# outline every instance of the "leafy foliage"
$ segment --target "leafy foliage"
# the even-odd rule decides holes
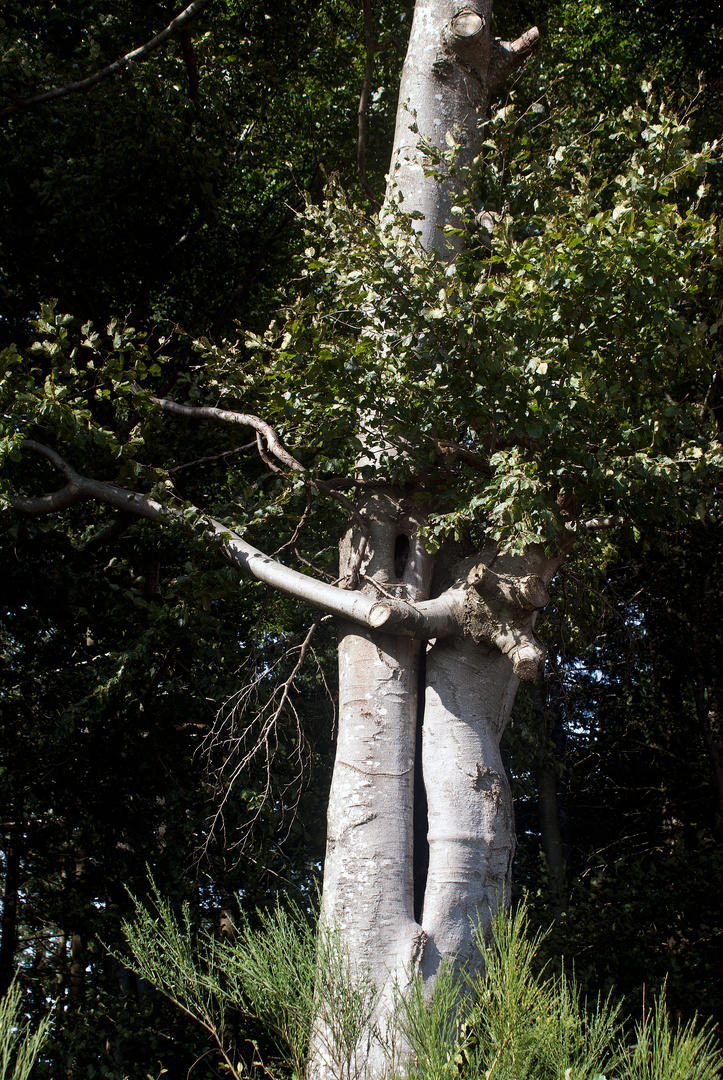
[[[0,184],[3,493],[35,495],[56,486],[54,474],[21,447],[24,436],[47,441],[87,474],[153,494],[197,518],[193,506],[245,531],[264,548],[305,562],[333,578],[341,512],[293,478],[269,473],[244,440],[228,430],[161,419],[153,394],[264,413],[315,477],[350,479],[362,440],[390,442],[381,463],[391,480],[419,482],[432,545],[453,532],[492,535],[512,547],[593,515],[625,519],[613,536],[581,536],[541,633],[564,672],[568,752],[561,761],[546,724],[518,713],[514,758],[519,784],[532,793],[539,754],[557,768],[573,822],[568,911],[542,949],[573,952],[585,989],[668,980],[674,1009],[719,1008],[720,902],[707,884],[720,878],[711,768],[719,655],[717,605],[721,409],[717,399],[720,332],[720,18],[715,4],[627,0],[497,4],[497,30],[512,38],[531,20],[543,27],[544,51],[497,104],[481,165],[457,217],[471,249],[454,269],[419,255],[402,214],[381,234],[360,207],[349,165],[362,69],[360,13],[338,2],[304,2],[277,12],[247,0],[209,7],[191,32],[191,61],[179,40],[113,82],[5,120]],[[87,504],[57,518],[24,522],[6,508],[2,520],[2,774],[4,877],[9,898],[17,859],[18,923],[6,933],[11,968],[19,964],[28,1008],[40,1017],[60,987],[64,1020],[43,1052],[46,1074],[68,1068],[124,1076],[124,1058],[186,1071],[199,1054],[194,1035],[104,955],[128,909],[123,883],[143,894],[146,861],[172,903],[191,902],[191,922],[216,923],[225,908],[253,907],[285,889],[306,897],[319,864],[330,733],[323,686],[311,672],[295,680],[304,748],[290,710],[278,722],[273,794],[259,815],[269,773],[258,759],[230,786],[243,751],[212,739],[212,765],[232,749],[226,775],[199,770],[199,751],[238,690],[241,661],[259,682],[250,723],[274,697],[266,670],[292,671],[287,658],[307,631],[298,612],[212,566],[205,543],[190,531],[129,528]],[[176,13],[166,5],[10,3],[0,22],[0,91],[19,97],[87,75],[151,36]],[[377,55],[367,169],[382,194],[400,55],[390,46]],[[407,30],[409,4],[374,5],[379,41]],[[225,815],[200,873],[193,855],[208,838],[209,807],[222,799]],[[527,880],[537,883],[537,822],[524,812]],[[482,206],[499,214],[491,250],[472,224]],[[223,850],[252,821],[254,839],[235,868]],[[691,663],[691,626],[705,642],[703,669]],[[626,632],[610,631],[622,593]],[[455,167],[453,145],[436,169]],[[300,753],[309,786],[298,786]],[[712,708],[697,707],[699,685]]]

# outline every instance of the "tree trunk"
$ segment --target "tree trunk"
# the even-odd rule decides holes
[[[437,597],[448,602],[446,629],[431,640],[361,629],[346,622],[339,624],[339,735],[329,806],[322,912],[324,923],[337,928],[353,977],[376,985],[377,999],[357,1031],[341,1033],[319,1007],[309,1076],[315,1080],[380,1076],[404,1057],[406,1048],[394,1025],[395,996],[419,973],[430,990],[444,958],[468,969],[481,961],[474,942],[477,931],[488,932],[491,915],[508,892],[514,842],[512,802],[499,748],[520,679],[535,676],[542,654],[532,634],[535,613],[547,600],[546,587],[558,564],[536,548],[523,556],[498,556],[493,548],[436,566],[418,537],[424,518],[418,507],[391,490],[356,504],[369,529],[365,542],[356,524],[342,543],[340,575],[346,578],[359,561],[369,600],[421,603]],[[512,44],[491,41],[491,0],[418,0],[400,90],[395,141],[385,214],[393,201],[424,216],[415,222],[422,246],[453,258],[456,243],[444,235],[458,191],[481,148],[481,124],[492,88],[534,48],[536,30]],[[450,131],[458,148],[454,173],[441,181],[426,173],[418,147],[420,140],[444,153]]]
[[[335,1077],[376,1077],[404,1057],[406,1048],[394,1025],[395,998],[417,972],[431,989],[443,958],[471,970],[479,961],[475,933],[488,931],[491,916],[508,891],[515,836],[511,797],[498,747],[520,682],[514,666],[529,678],[532,668],[491,643],[489,625],[494,613],[507,632],[515,621],[530,632],[535,613],[530,605],[515,612],[496,592],[501,582],[549,581],[558,563],[535,548],[524,557],[498,557],[490,547],[479,555],[455,561],[445,576],[468,585],[457,634],[427,643],[340,623],[339,660],[340,690],[338,745],[328,812],[328,838],[323,895],[323,919],[337,929],[353,978],[374,983],[378,995],[366,1022],[351,1039],[320,1016],[316,1026],[311,1076],[317,1080]],[[419,603],[430,595],[434,562],[419,540],[420,515],[389,494],[366,499],[360,511],[369,523],[369,536],[362,565],[366,591]],[[361,532],[355,527],[342,545],[341,576],[347,575],[359,551]],[[423,791],[414,791],[415,753],[421,741]],[[428,849],[428,866],[415,885],[415,856]],[[420,648],[426,653],[420,679]],[[426,815],[418,809],[426,801]]]
[[[5,852],[5,870],[0,941],[0,997],[4,996],[12,982],[15,972],[15,956],[17,945],[18,908],[20,889],[21,857],[24,846],[25,832],[22,820],[22,809],[18,809],[15,822],[10,826],[9,836]]]

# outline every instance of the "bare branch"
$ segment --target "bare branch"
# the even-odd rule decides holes
[[[84,501],[94,500],[112,506],[133,516],[154,520],[179,516],[179,513],[150,498],[104,482],[92,480],[78,473],[54,450],[33,440],[25,439],[21,445],[21,449],[29,449],[48,459],[68,480],[66,486],[57,492],[38,497],[27,497],[11,496],[10,502],[15,511],[31,516],[39,516],[61,510]]]
[[[505,574],[497,574],[488,566],[481,564],[471,571],[468,577],[469,582],[482,598],[496,602],[504,602],[520,610],[529,612],[542,609],[549,603],[550,597],[544,582],[538,575],[531,574],[524,577],[515,577]]]
[[[333,487],[321,480],[310,478],[307,468],[287,451],[273,427],[257,416],[214,407],[198,406],[186,406],[165,398],[151,397],[152,401],[170,414],[189,418],[218,420],[252,427],[257,433],[256,443],[259,454],[266,465],[275,472],[281,472],[275,464],[271,462],[263,447],[262,436],[270,452],[280,461],[295,472],[305,476],[307,484],[319,492],[327,495],[346,509],[366,535],[368,531],[367,524],[352,502]]]
[[[215,462],[227,457],[236,455],[257,446],[256,440],[213,455],[207,455],[189,462],[181,463],[177,465],[168,467],[165,471],[169,474],[190,468]]]
[[[300,519],[298,521],[290,539],[286,541],[272,553],[272,557],[276,557],[284,550],[290,547],[296,554],[296,547],[300,534],[310,517],[312,512],[312,504],[309,491],[307,489],[307,504]]]
[[[29,109],[46,102],[59,99],[75,92],[90,90],[99,83],[121,72],[131,64],[145,60],[163,44],[183,31],[201,12],[211,0],[193,0],[166,28],[145,44],[129,52],[119,59],[88,78],[25,98],[16,100],[13,105],[0,110],[0,119]]]
[[[719,400],[721,388],[723,384],[723,378],[720,371],[716,370],[713,375],[704,403],[700,410],[700,416],[701,422],[707,421],[711,415],[718,421],[719,429],[721,426],[720,409]]]
[[[522,681],[533,681],[543,666],[545,653],[534,633],[535,614],[549,602],[549,594],[544,579],[536,574],[521,576],[494,571],[483,563],[471,568],[466,581],[472,587],[466,599],[467,628],[475,641],[491,643],[510,659],[515,675]]]
[[[355,591],[331,585],[301,573],[271,558],[245,541],[223,524],[207,517],[195,507],[188,507],[184,513],[147,496],[107,483],[90,479],[79,474],[58,454],[50,448],[26,438],[21,446],[47,457],[69,482],[60,492],[36,498],[11,496],[11,504],[16,511],[31,516],[46,514],[88,500],[104,503],[135,517],[163,523],[174,521],[188,525],[188,515],[197,515],[205,523],[207,538],[218,543],[221,552],[230,563],[245,573],[291,596],[304,601],[331,614],[386,632],[421,638],[441,637],[453,634],[459,627],[457,608],[451,606],[446,596],[414,606],[400,601],[378,601]]]
[[[217,775],[224,787],[208,829],[209,837],[225,830],[224,809],[235,784],[257,759],[261,759],[265,777],[263,798],[259,802],[259,808],[244,825],[242,836],[235,846],[242,846],[254,824],[270,800],[274,783],[273,761],[278,746],[277,725],[285,712],[290,714],[295,722],[297,734],[296,752],[297,774],[284,788],[283,795],[296,782],[304,777],[304,738],[301,722],[292,699],[295,681],[312,649],[311,641],[322,620],[318,618],[308,630],[301,645],[287,650],[269,666],[266,658],[251,678],[219,714],[213,728],[204,741],[203,752],[209,761],[215,750],[221,750],[224,764]],[[269,696],[263,701],[263,686],[270,686],[270,677],[298,651],[298,655],[290,674],[280,682],[275,682]],[[295,805],[286,806],[286,798],[279,801],[294,818]],[[230,760],[234,763],[229,774],[224,775]]]
[[[315,575],[326,577],[331,583],[338,583],[339,579],[333,577],[333,575],[317,567],[302,555],[298,550],[298,546],[294,546],[293,550],[296,557],[301,563],[311,569]]]
[[[271,453],[287,467],[298,473],[307,473],[306,469],[284,446],[273,427],[265,421],[255,415],[209,406],[187,406],[165,398],[151,397],[151,401],[158,405],[164,412],[185,418],[206,419],[233,423],[252,428],[264,438]]]

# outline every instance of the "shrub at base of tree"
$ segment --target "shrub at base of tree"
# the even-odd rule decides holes
[[[398,988],[397,1013],[386,1030],[369,1033],[371,1018],[377,1014],[378,990],[365,972],[353,971],[340,934],[333,929],[315,926],[312,917],[301,909],[277,907],[239,925],[231,941],[193,927],[187,905],[178,917],[156,889],[151,910],[136,900],[135,918],[124,925],[134,968],[207,1031],[209,1047],[237,1078],[302,1079],[312,1046],[317,1054],[324,1031],[332,1033],[323,1045],[336,1056],[326,1062],[337,1080],[354,1080],[364,1068],[366,1042],[372,1037],[387,1048],[387,1080],[524,1080],[715,1080],[723,1074],[723,1056],[709,1023],[678,1026],[670,1019],[663,990],[632,1024],[624,1024],[622,1003],[610,996],[593,1001],[583,998],[572,975],[551,973],[537,961],[547,933],[531,931],[525,901],[513,913],[503,910],[494,918],[492,942],[478,938],[485,973],[472,978],[446,964],[429,997],[420,978],[411,972],[408,986]]]
[[[43,1017],[34,1031],[23,1013],[21,1002],[21,989],[14,981],[0,1001],[0,1080],[27,1080],[42,1048],[48,1037],[50,1025],[50,1016]]]

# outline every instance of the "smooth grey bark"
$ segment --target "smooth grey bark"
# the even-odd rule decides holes
[[[395,1029],[395,997],[416,973],[431,987],[445,957],[469,970],[480,961],[474,940],[479,928],[484,933],[508,886],[514,847],[512,802],[499,748],[520,679],[533,676],[532,657],[541,658],[532,627],[537,609],[548,599],[545,586],[559,562],[536,547],[522,556],[498,556],[493,546],[476,555],[450,559],[441,581],[434,579],[434,561],[418,538],[425,517],[391,492],[366,500],[362,510],[369,524],[362,567],[366,591],[422,604],[431,591],[456,598],[457,634],[422,641],[339,624],[339,736],[328,811],[328,836],[322,903],[323,920],[337,929],[353,974],[375,983],[380,997],[369,1024],[360,1031],[353,1072],[340,1067],[341,1053],[325,1023],[317,1023],[310,1077],[319,1080],[342,1076],[378,1077],[405,1056],[404,1040]],[[415,750],[417,740],[420,649],[426,650],[423,685],[422,772],[427,805],[425,834],[415,833]],[[428,843],[429,855],[421,918],[415,919],[414,848]],[[341,545],[341,575],[354,562],[363,536],[354,527]],[[513,643],[510,654],[502,651],[494,638]]]
[[[360,1031],[352,1054],[321,1019],[314,1033],[310,1080],[347,1077],[378,1078],[407,1050],[395,1027],[394,998],[417,971],[431,988],[444,958],[466,966],[477,963],[474,941],[478,926],[484,933],[508,883],[514,848],[513,806],[498,747],[521,679],[535,678],[544,654],[534,635],[535,613],[548,602],[546,587],[560,562],[535,546],[519,556],[500,555],[490,546],[478,551],[427,553],[419,536],[427,510],[391,488],[361,500],[351,510],[352,524],[341,546],[341,578],[361,589],[330,586],[272,560],[218,523],[206,522],[205,529],[231,563],[279,590],[338,616],[340,690],[338,743],[328,813],[328,841],[322,902],[323,919],[339,929],[352,973],[375,982],[380,997],[373,1015]],[[418,224],[421,245],[453,258],[456,243],[444,234],[458,190],[481,148],[481,126],[492,90],[535,47],[536,29],[512,43],[495,42],[490,35],[491,0],[418,0],[403,74],[388,199],[424,215]],[[65,477],[65,487],[49,496],[11,500],[17,512],[32,514],[52,513],[86,499],[102,500],[127,515],[161,521],[179,520],[183,515],[144,496],[80,476],[53,450],[26,439],[24,447],[46,457]],[[434,151],[446,151],[448,131],[458,148],[455,173],[439,179],[427,172],[417,147],[421,137]],[[257,417],[204,409],[204,415],[253,427],[271,453],[284,460],[273,431]],[[420,742],[427,809],[425,835],[415,835],[415,756]],[[415,920],[414,846],[428,845],[429,859],[419,921]],[[158,401],[166,411],[198,416],[201,410]],[[306,471],[291,459],[285,463],[297,472]]]
[[[488,931],[491,917],[508,889],[514,846],[513,802],[498,748],[520,680],[535,677],[544,655],[532,632],[536,612],[548,601],[546,586],[560,562],[535,547],[523,556],[499,556],[493,547],[436,566],[418,539],[424,512],[411,513],[401,498],[391,491],[356,504],[368,528],[362,565],[366,593],[425,607],[444,602],[452,623],[442,634],[416,633],[422,643],[341,624],[339,650],[340,705],[338,745],[329,805],[322,918],[339,929],[352,972],[374,981],[380,994],[376,1011],[359,1036],[358,1052],[344,1070],[327,1026],[317,1022],[309,1080],[354,1075],[370,1080],[395,1067],[408,1051],[394,1021],[395,998],[418,973],[430,989],[444,959],[469,968],[481,962],[474,936]],[[536,29],[515,43],[492,42],[490,32],[491,0],[417,0],[401,85],[393,154],[384,217],[393,201],[403,210],[423,215],[415,223],[423,247],[453,258],[457,243],[442,230],[453,222],[451,209],[481,148],[481,127],[491,92],[536,44]],[[415,747],[421,745],[427,835],[414,835]],[[457,148],[454,169],[443,179],[429,174],[427,151],[446,152],[449,132]],[[415,920],[414,844],[429,846],[420,921]],[[340,575],[345,576],[363,541],[356,523],[342,544]],[[425,649],[423,710],[418,703],[419,648]],[[420,741],[416,735],[419,715],[423,718]]]
[[[354,974],[371,980],[381,995],[371,1023],[360,1033],[355,1076],[380,1075],[387,1064],[386,1051],[373,1032],[376,1023],[386,1037],[387,1018],[393,1013],[395,987],[405,985],[414,956],[420,952],[422,932],[414,919],[413,846],[415,751],[420,640],[339,624],[339,707],[337,748],[327,816],[328,828],[322,903],[322,918],[338,930]],[[365,501],[368,537],[353,529],[342,542],[340,571],[343,576],[353,564],[364,541],[363,575],[375,582],[364,586],[372,595],[380,591],[405,603],[423,600],[429,595],[433,561],[418,538],[420,516],[390,494],[379,494]],[[338,1049],[326,1024],[317,1023],[314,1039],[315,1051],[311,1075],[317,1077],[340,1077]]]
[[[406,213],[417,212],[424,216],[416,224],[423,247],[451,255],[460,247],[460,238],[448,239],[441,230],[455,222],[451,210],[456,196],[464,189],[469,173],[481,151],[483,121],[486,116],[490,95],[537,45],[539,34],[535,27],[512,43],[491,38],[490,27],[493,0],[417,0],[406,60],[401,79],[394,144],[386,202],[395,201]],[[440,155],[449,150],[448,132],[457,146],[454,175],[447,176],[443,184],[427,173],[432,161],[424,146]]]

